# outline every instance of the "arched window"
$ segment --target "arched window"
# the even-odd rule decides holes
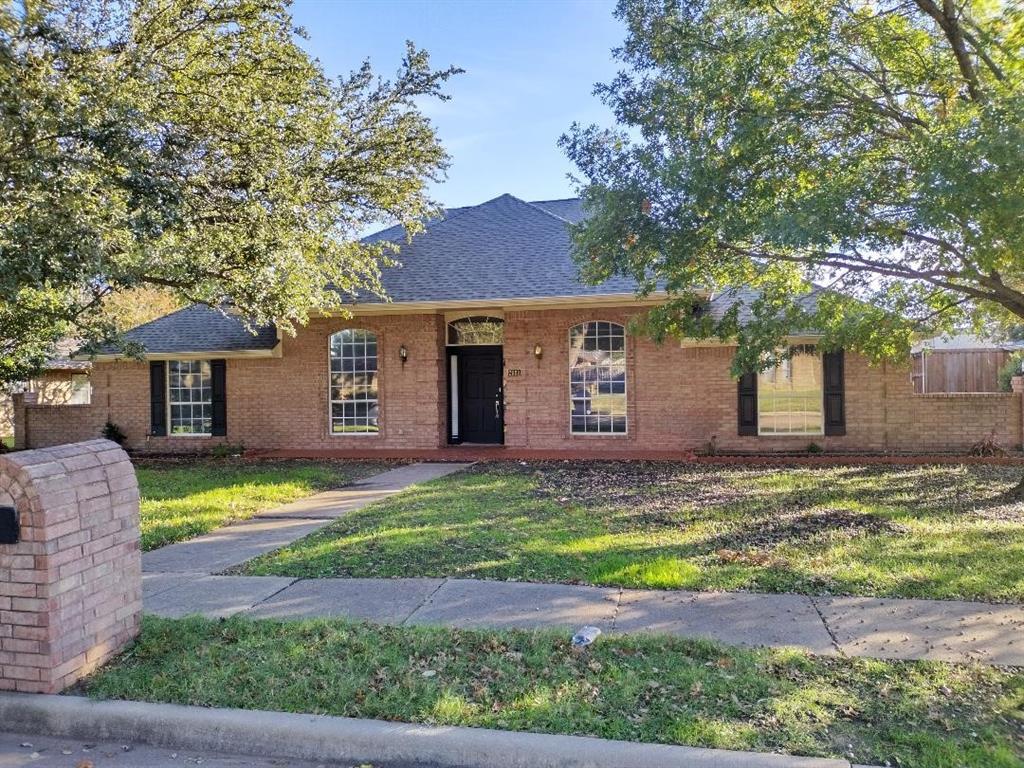
[[[627,430],[625,327],[617,323],[594,321],[580,324],[570,329],[570,404],[571,432],[581,434],[624,434]]]
[[[360,329],[346,329],[331,335],[329,342],[330,372],[330,425],[332,435],[378,433],[378,384],[377,339],[375,333]]]
[[[495,345],[503,345],[504,320],[500,317],[482,316],[471,316],[448,322],[447,341],[448,346]]]

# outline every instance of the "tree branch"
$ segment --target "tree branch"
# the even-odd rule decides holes
[[[872,274],[904,280],[910,280],[922,282],[979,300],[998,304],[1024,318],[1024,293],[1011,288],[988,277],[979,275],[975,280],[979,285],[986,286],[987,290],[965,282],[965,276],[960,273],[948,270],[923,270],[879,261],[854,254],[823,251],[813,251],[805,254],[772,252],[768,253],[718,240],[718,247],[755,259],[764,260],[777,260],[809,266],[824,267],[864,274]]]
[[[985,97],[981,89],[976,70],[966,46],[963,31],[956,17],[956,11],[952,0],[942,0],[942,9],[932,0],[915,0],[916,5],[934,20],[943,31],[952,49],[961,73],[965,81],[971,99],[977,103],[984,103]]]

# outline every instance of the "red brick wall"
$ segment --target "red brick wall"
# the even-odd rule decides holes
[[[862,356],[846,355],[846,436],[741,437],[737,435],[737,385],[729,373],[734,347],[683,347],[675,340],[659,345],[644,336],[627,338],[628,435],[571,435],[569,431],[568,328],[588,320],[607,320],[627,324],[636,310],[583,308],[543,312],[511,312],[506,314],[505,367],[522,369],[524,375],[506,380],[506,444],[520,448],[607,450],[617,453],[632,450],[700,450],[714,437],[720,450],[754,452],[803,450],[812,442],[834,451],[934,450],[963,450],[995,429],[1000,444],[1013,448],[1021,445],[1021,396],[1016,394],[921,396],[914,393],[908,367],[888,365],[870,366]],[[537,343],[546,351],[538,361],[532,353]]]
[[[106,661],[139,632],[142,609],[141,556],[139,546],[139,495],[133,468],[124,451],[107,440],[92,441],[0,456],[0,505],[14,505],[20,516],[21,534],[18,544],[0,544],[0,690],[57,693]]]
[[[109,417],[126,435],[129,448],[150,452],[202,452],[221,442],[250,448],[355,449],[437,448],[445,437],[444,318],[431,314],[312,320],[295,338],[284,336],[281,358],[232,358],[227,361],[227,437],[150,437],[149,363],[131,361],[95,364],[92,373],[92,406],[26,407],[27,446],[51,445],[98,434]],[[379,408],[380,433],[336,436],[329,433],[329,380],[328,337],[346,326],[364,328],[378,334]],[[398,350],[403,344],[408,349],[408,362],[401,364]]]
[[[736,384],[729,373],[733,349],[726,347],[684,348],[672,341],[659,345],[642,336],[627,339],[628,435],[571,435],[569,431],[568,329],[589,319],[627,323],[636,308],[580,309],[506,312],[505,369],[520,369],[523,375],[506,379],[506,444],[516,448],[601,451],[700,450],[714,437],[720,451],[762,452],[803,450],[812,442],[834,451],[961,451],[994,429],[999,443],[1010,448],[1021,444],[1021,396],[1008,394],[925,396],[914,394],[908,367],[870,366],[862,357],[846,356],[847,435],[839,437],[739,437],[736,433]],[[443,316],[434,314],[314,320],[294,338],[285,336],[281,358],[229,359],[227,370],[228,437],[224,438],[149,437],[149,376],[147,364],[134,362],[95,364],[92,407],[28,408],[29,445],[45,445],[97,434],[108,417],[125,431],[133,448],[152,452],[205,450],[218,442],[241,443],[250,449],[343,450],[433,449],[446,443],[446,382]],[[331,436],[328,431],[328,336],[343,327],[364,327],[379,334],[380,434]],[[408,363],[401,365],[397,351],[403,344],[409,351]],[[539,361],[532,354],[537,343],[545,350]]]

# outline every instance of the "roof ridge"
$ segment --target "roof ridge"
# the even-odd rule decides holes
[[[572,226],[573,222],[546,209],[537,203],[546,202],[554,202],[552,201],[538,201],[536,203],[528,201],[522,200],[513,196],[509,195],[510,197],[530,207],[567,225]]]
[[[442,215],[433,219],[429,219],[424,223],[423,228],[418,234],[422,234],[428,231],[432,227],[458,217],[473,209],[484,203],[476,205],[458,206],[453,207],[441,206]],[[393,229],[400,229],[404,234],[406,230],[400,221],[366,235],[360,238],[360,243],[370,238],[376,238]]]
[[[460,206],[461,210],[449,217],[445,217],[425,226],[424,231],[420,234],[425,234],[429,231],[433,231],[467,214],[506,198],[510,199],[536,210],[546,213],[542,209],[516,197],[507,192],[485,201],[476,205],[468,206]]]
[[[210,305],[199,302],[193,302],[183,307],[126,330],[125,333],[144,328],[155,323],[193,309],[199,306],[214,309]]]
[[[538,204],[559,202],[580,201],[582,200],[578,195],[573,197],[559,198],[539,200],[527,201],[533,204]]]

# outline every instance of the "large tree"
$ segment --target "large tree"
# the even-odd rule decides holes
[[[597,88],[620,124],[613,129],[577,126],[561,141],[582,172],[582,193],[594,215],[576,233],[579,258],[587,275],[596,280],[613,273],[637,276],[644,288],[665,287],[673,299],[651,319],[653,332],[740,340],[735,370],[768,365],[786,335],[811,327],[825,332],[824,346],[845,346],[877,358],[899,358],[915,333],[1019,323],[1024,314],[1024,12],[1019,2],[992,0],[621,0],[617,12],[629,33],[617,55],[625,66],[614,80]],[[742,285],[756,290],[734,295],[739,303],[722,318],[697,311],[707,293],[731,293]],[[739,323],[740,314],[753,316],[751,324]]]
[[[0,3],[0,383],[31,376],[60,338],[71,335],[92,343],[107,339],[118,330],[108,310],[110,294],[146,287],[167,289],[179,300],[229,307],[254,324],[276,321],[288,331],[313,311],[334,309],[357,292],[380,292],[379,269],[388,256],[381,245],[360,244],[358,235],[371,221],[398,220],[415,232],[419,222],[436,211],[425,186],[443,174],[448,160],[429,121],[416,107],[422,97],[444,98],[440,88],[457,69],[431,70],[426,53],[411,46],[394,80],[377,79],[368,64],[341,81],[332,81],[301,46],[285,0],[28,0]]]

